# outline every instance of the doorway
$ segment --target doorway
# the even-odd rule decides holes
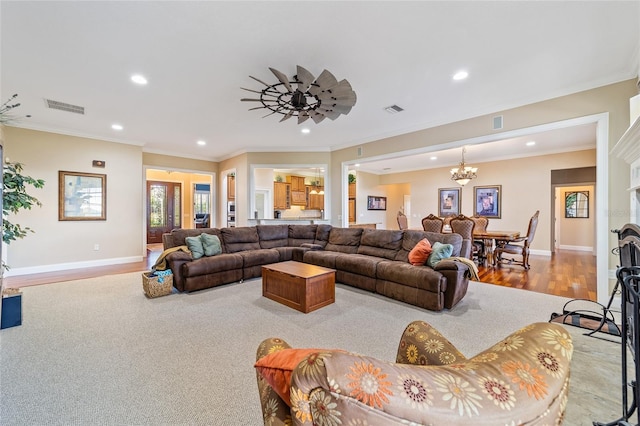
[[[147,209],[147,244],[162,243],[162,235],[171,231],[172,229],[181,227],[181,209],[182,187],[180,183],[153,181],[147,181]]]

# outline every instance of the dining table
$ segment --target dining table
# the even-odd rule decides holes
[[[495,249],[496,241],[501,240],[507,241],[516,239],[520,237],[520,231],[486,230],[481,232],[474,232],[473,235],[474,239],[483,241],[484,249],[483,254],[488,265],[495,266],[496,262],[494,251]]]

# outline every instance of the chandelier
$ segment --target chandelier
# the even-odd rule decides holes
[[[462,186],[466,185],[468,182],[477,177],[476,173],[478,169],[476,167],[466,166],[464,159],[464,155],[466,151],[466,147],[463,147],[462,154],[462,160],[457,168],[451,168],[451,179],[455,181]]]
[[[321,188],[319,188],[320,180],[320,171],[321,170],[317,169],[317,176],[315,181],[314,181],[312,185],[312,189],[310,190],[309,194],[318,194],[323,195],[325,191]]]
[[[266,109],[272,111],[262,118],[278,113],[282,115],[281,122],[293,117],[297,117],[298,125],[310,118],[316,123],[320,123],[325,117],[334,120],[342,114],[347,115],[356,102],[357,97],[351,86],[347,80],[338,81],[329,71],[325,70],[316,78],[306,69],[298,65],[296,74],[291,81],[284,73],[273,68],[269,68],[280,82],[273,84],[269,84],[255,77],[249,76],[265,86],[262,90],[240,88],[244,90],[260,94],[259,98],[242,98],[241,101],[250,102],[258,102],[262,104],[249,110]]]

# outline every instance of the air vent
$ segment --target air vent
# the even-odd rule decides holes
[[[383,109],[392,114],[398,113],[404,111],[404,109],[394,104]]]
[[[84,115],[85,113],[85,109],[84,107],[61,102],[48,99],[45,99],[47,107],[51,109],[55,109],[68,112]]]
[[[503,129],[503,116],[501,115],[502,116],[497,116],[493,117],[493,130]]]

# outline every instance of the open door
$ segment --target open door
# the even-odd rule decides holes
[[[181,228],[181,202],[182,192],[180,183],[153,181],[147,181],[147,244],[162,243],[162,234],[169,232],[173,229],[177,228]]]

